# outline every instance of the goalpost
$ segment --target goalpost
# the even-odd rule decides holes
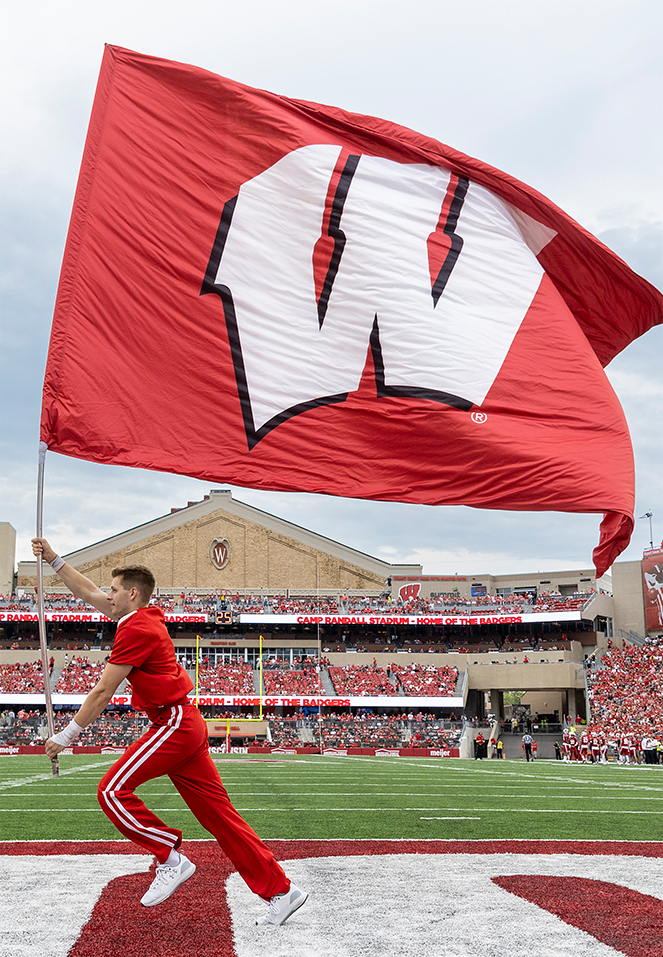
[[[208,731],[208,737],[225,737],[226,745],[226,753],[230,753],[231,747],[230,743],[233,736],[267,736],[267,722],[261,718],[244,718],[240,719],[229,718],[205,719]]]
[[[259,717],[255,718],[233,718],[205,719],[208,732],[208,738],[225,737],[226,747],[226,754],[231,752],[231,736],[262,736],[267,737],[268,729],[268,723],[263,717],[263,672],[262,649],[263,636],[259,635],[259,670],[260,678]],[[197,707],[199,707],[199,687],[200,635],[196,635],[195,697]]]

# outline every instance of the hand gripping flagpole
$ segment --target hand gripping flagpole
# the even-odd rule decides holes
[[[55,725],[50,686],[50,676],[48,664],[47,639],[46,633],[43,576],[43,558],[40,553],[37,557],[37,595],[39,632],[47,721],[50,738],[55,734]],[[40,441],[38,448],[39,455],[37,497],[36,536],[39,538],[43,537],[43,494],[45,459],[47,448],[46,443]],[[57,756],[52,759],[52,770],[53,776],[59,776],[59,760]]]

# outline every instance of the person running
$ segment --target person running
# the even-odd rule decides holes
[[[571,729],[569,736],[570,760],[571,762],[575,762],[579,761],[580,756],[578,746],[578,738],[576,734],[574,729]]]
[[[113,569],[109,595],[58,556],[44,537],[31,540],[34,554],[46,560],[75,595],[118,623],[113,649],[99,681],[89,693],[73,721],[45,743],[49,759],[73,743],[78,734],[101,714],[125,677],[132,686],[132,709],[145,711],[152,722],[147,732],[127,749],[101,779],[97,796],[103,811],[121,833],[157,857],[156,876],[140,902],[148,908],[162,903],[195,874],[196,865],[180,852],[183,833],[160,820],[135,793],[136,787],[166,774],[200,823],[211,832],[252,891],[270,905],[256,923],[271,930],[284,923],[309,897],[288,878],[274,856],[232,805],[209,753],[207,727],[198,709],[187,698],[194,685],[177,660],[161,609],[149,605],[156,581],[150,570],[139,565]]]
[[[528,763],[532,758],[532,744],[533,740],[531,735],[528,731],[522,736],[523,748],[526,760]]]

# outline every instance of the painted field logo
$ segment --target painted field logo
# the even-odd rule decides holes
[[[230,556],[230,543],[225,539],[215,539],[211,542],[209,552],[211,561],[215,568],[222,570],[227,566]]]
[[[421,583],[409,583],[411,584],[404,585],[399,588],[398,594],[401,601],[406,602],[417,598],[421,589]]]
[[[311,894],[303,910],[269,941],[269,957],[355,955],[367,957],[439,957],[444,953],[474,957],[496,954],[525,957],[554,954],[584,957],[657,957],[663,935],[663,845],[655,842],[415,841],[268,841],[290,877]],[[4,883],[0,927],[6,954],[37,954],[52,957],[106,957],[109,953],[138,957],[180,957],[184,954],[204,954],[208,957],[265,957],[266,939],[253,922],[265,906],[253,896],[214,841],[186,841],[185,850],[198,867],[196,875],[154,913],[141,908],[139,900],[150,880],[150,859],[126,842],[7,842],[0,844]],[[34,907],[45,879],[49,886],[49,908]],[[328,908],[330,879],[334,886],[334,909]]]

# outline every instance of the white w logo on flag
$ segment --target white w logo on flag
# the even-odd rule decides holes
[[[467,410],[485,399],[538,288],[543,272],[535,256],[555,234],[484,189],[435,166],[401,164],[380,157],[343,155],[339,146],[313,145],[293,151],[240,188],[238,195],[226,203],[200,294],[214,292],[222,297],[249,449],[283,421],[314,406],[342,402],[358,387],[371,347],[378,395],[430,399]]]

